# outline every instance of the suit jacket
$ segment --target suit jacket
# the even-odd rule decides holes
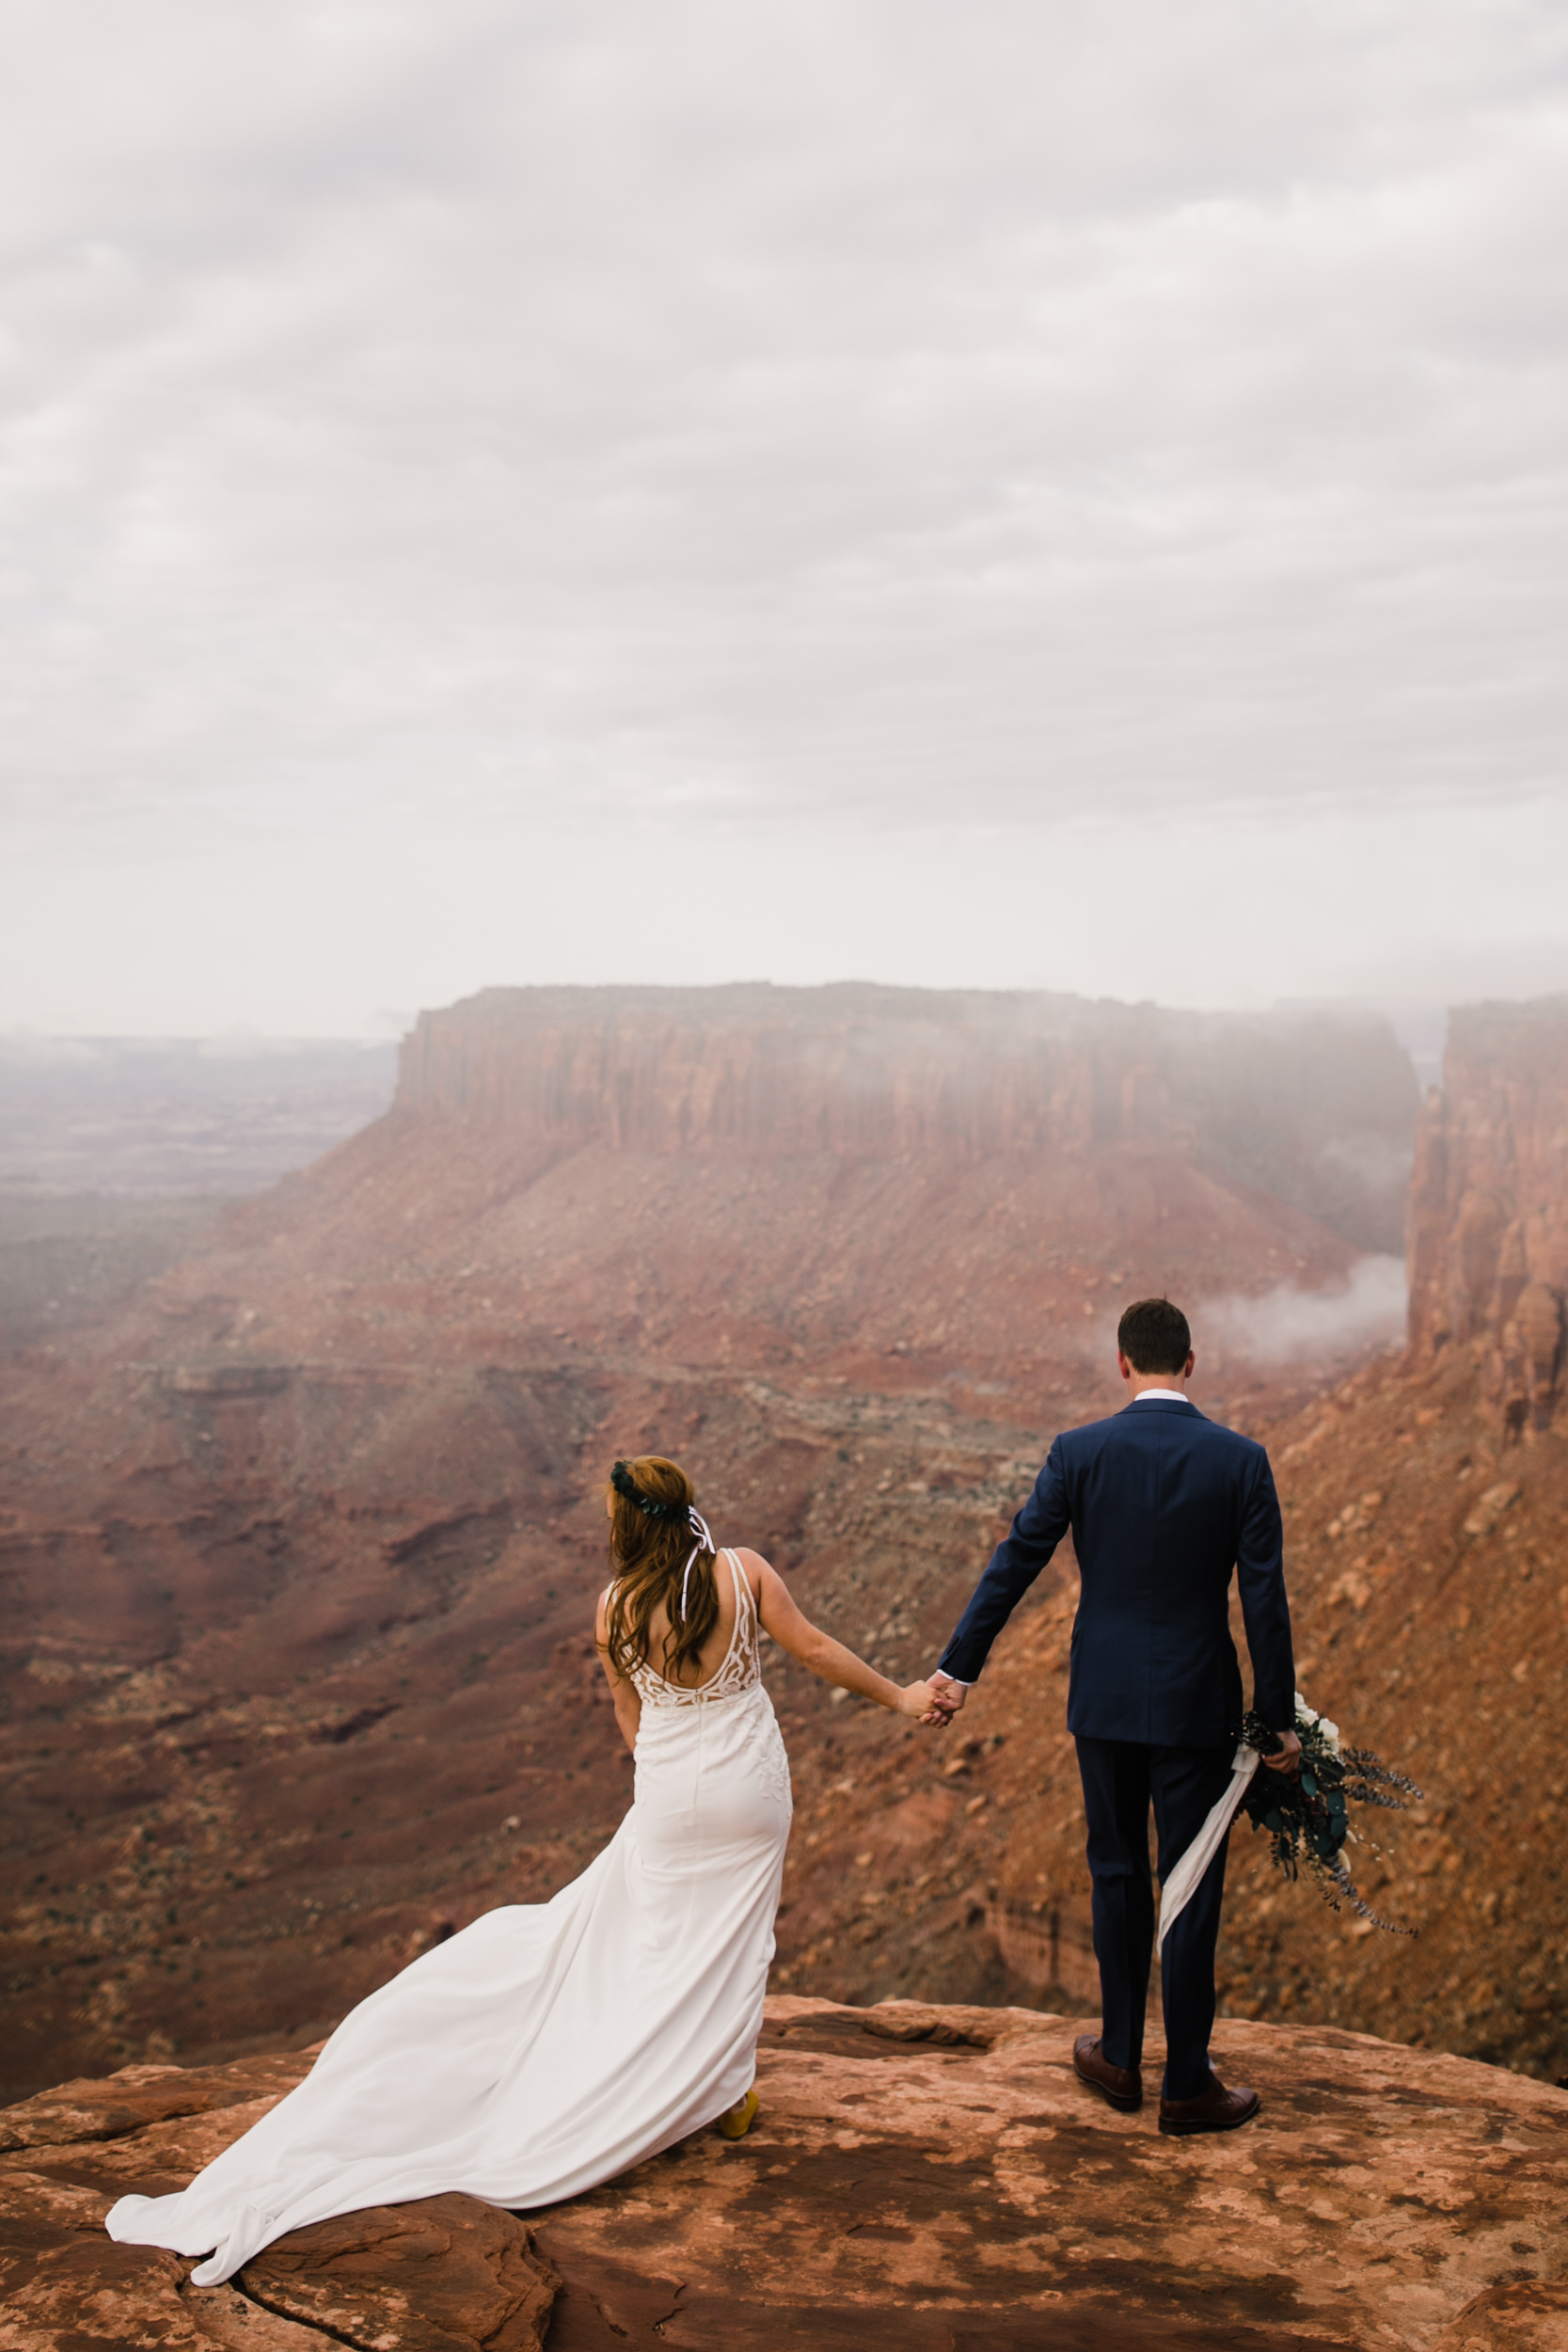
[[[1227,1623],[1229,1579],[1237,1571],[1258,1711],[1275,1729],[1294,1728],[1294,1672],[1289,1611],[1283,1577],[1281,1517],[1267,1455],[1262,1446],[1205,1418],[1187,1399],[1131,1404],[1115,1417],[1058,1435],[1029,1497],[995,1552],[942,1657],[940,1669],[964,1681],[976,1680],[997,1633],[1070,1526],[1078,1557],[1082,1590],[1071,1640],[1068,1728],[1078,1736],[1164,1745],[1219,1745],[1238,1731],[1243,1711],[1241,1675]]]

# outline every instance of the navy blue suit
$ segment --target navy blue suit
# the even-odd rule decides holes
[[[1154,1920],[1148,1845],[1148,1804],[1153,1802],[1164,1878],[1226,1787],[1243,1707],[1241,1675],[1227,1623],[1229,1581],[1235,1569],[1253,1671],[1255,1708],[1275,1729],[1293,1726],[1294,1668],[1283,1574],[1281,1518],[1266,1454],[1259,1444],[1207,1420],[1187,1399],[1172,1394],[1133,1402],[1113,1418],[1058,1435],[1028,1500],[990,1563],[941,1661],[941,1670],[966,1683],[977,1679],[995,1636],[1071,1527],[1082,1585],[1072,1637],[1068,1723],[1077,1743],[1086,1814],[1097,1955],[1101,1977],[1104,2057],[1118,2067],[1139,2065]],[[1196,2097],[1206,2087],[1214,2001],[1213,1968],[1225,1866],[1224,1847],[1164,1943],[1163,1979],[1168,2054],[1164,2090],[1172,2098]]]

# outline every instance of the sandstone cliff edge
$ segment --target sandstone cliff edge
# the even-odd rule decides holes
[[[182,2260],[108,2242],[101,2217],[126,2187],[177,2186],[299,2078],[304,2053],[198,2071],[149,2066],[71,2085],[0,2113],[2,2344],[11,2352],[87,2352],[93,2345],[312,2352],[332,2343],[379,2352],[616,2352],[635,2345],[918,2352],[1047,2344],[1062,2352],[1558,2352],[1568,2333],[1568,2093],[1477,2064],[1332,2030],[1227,2023],[1216,2054],[1266,2102],[1258,2124],[1221,2139],[1162,2140],[1152,2112],[1114,2116],[1073,2081],[1069,2022],[1032,2011],[886,2003],[868,2010],[787,1997],[770,2001],[758,2068],[764,2117],[745,2143],[702,2134],[583,2199],[521,2217],[453,2195],[322,2224],[278,2242],[220,2290],[191,2290]]]

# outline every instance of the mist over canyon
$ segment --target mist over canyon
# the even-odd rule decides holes
[[[172,1258],[66,1329],[8,1331],[0,1512],[8,2096],[135,2059],[209,2060],[309,2041],[414,1950],[496,1902],[541,1898],[579,1867],[625,1807],[630,1781],[586,1634],[603,1559],[602,1477],[613,1454],[654,1446],[688,1461],[720,1538],[752,1542],[798,1577],[802,1606],[900,1676],[925,1672],[1056,1427],[1115,1405],[1113,1327],[1128,1296],[1168,1290],[1195,1315],[1202,1406],[1270,1438],[1291,1515],[1289,1565],[1307,1687],[1434,1792],[1402,1849],[1412,1889],[1460,1890],[1494,1952],[1490,1984],[1463,1935],[1373,1950],[1304,1894],[1237,1882],[1226,1958],[1232,2007],[1392,2030],[1548,2071],[1559,2062],[1557,1976],[1568,1918],[1545,1867],[1553,1795],[1544,1744],[1562,1627],[1550,1564],[1563,1499],[1555,1419],[1563,1272],[1539,1202],[1566,1197],[1556,1125],[1568,1082],[1568,1018],[1560,1005],[1460,1017],[1447,1096],[1421,1111],[1409,1060],[1385,1023],[1316,1014],[1224,1019],[1062,997],[755,988],[494,991],[419,1021],[390,1110],[308,1168],[201,1224]],[[768,1670],[793,1754],[798,1811],[775,1981],[832,1999],[1086,2000],[1085,1899],[1059,1668],[1073,1571],[1063,1555],[1018,1619],[953,1747],[888,1726],[776,1660]],[[1544,1826],[1522,1849],[1506,1824],[1523,1773]],[[1408,1354],[1399,1259],[1408,1200],[1416,1276]],[[1509,1688],[1483,1732],[1471,1681]]]

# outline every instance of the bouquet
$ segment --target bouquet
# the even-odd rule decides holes
[[[1410,1779],[1386,1768],[1375,1754],[1361,1748],[1342,1748],[1338,1726],[1313,1710],[1301,1692],[1294,1693],[1295,1725],[1302,1746],[1302,1770],[1295,1779],[1275,1772],[1256,1772],[1241,1802],[1253,1825],[1271,1836],[1274,1861],[1292,1882],[1305,1865],[1330,1907],[1338,1910],[1342,1900],[1375,1927],[1393,1933],[1415,1935],[1415,1930],[1378,1916],[1357,1892],[1342,1851],[1347,1840],[1363,1842],[1350,1823],[1350,1804],[1403,1811],[1423,1793]],[[1263,1756],[1277,1750],[1279,1735],[1250,1711],[1243,1721],[1242,1740]],[[1383,1851],[1367,1838],[1371,1851]]]

